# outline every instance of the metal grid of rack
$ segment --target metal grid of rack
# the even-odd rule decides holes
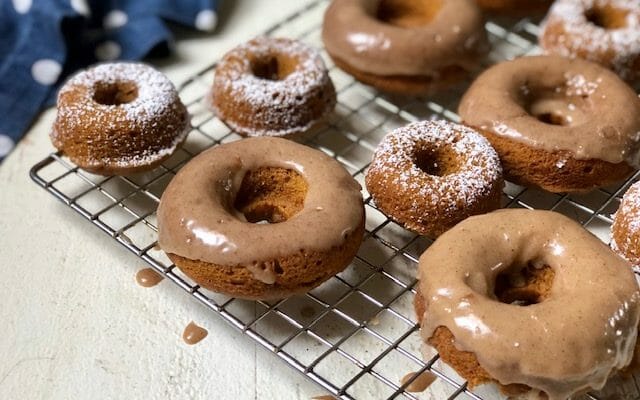
[[[255,341],[335,396],[344,399],[366,398],[493,399],[502,397],[491,387],[470,390],[461,378],[440,361],[437,354],[424,356],[412,306],[417,258],[432,242],[404,230],[377,210],[366,192],[367,232],[358,255],[349,268],[306,295],[273,302],[251,302],[227,297],[202,289],[178,270],[156,245],[156,208],[163,190],[174,175],[192,157],[211,146],[241,138],[208,110],[206,96],[213,78],[215,63],[180,85],[181,96],[193,117],[193,129],[181,149],[154,171],[137,175],[104,177],[90,174],[80,169],[59,153],[52,154],[32,168],[31,176],[34,181],[147,263],[154,269]],[[426,99],[407,99],[384,95],[358,83],[332,64],[327,54],[322,52],[338,92],[338,105],[328,121],[306,136],[305,142],[336,158],[361,183],[376,145],[389,130],[415,120],[441,118],[457,121],[456,109],[463,87]],[[624,184],[579,195],[556,195],[507,184],[502,206],[551,209],[572,217],[608,243],[610,216],[617,209],[621,195],[637,175]],[[518,20],[492,20],[486,24],[493,47],[486,64],[536,52],[537,21],[526,18]],[[320,27],[327,0],[317,0],[267,31],[267,35],[295,37],[322,49]],[[401,378],[408,372],[430,371],[438,378],[425,393],[409,393],[404,390],[409,383],[401,384]],[[604,391],[613,391],[618,398],[638,399],[640,392],[634,380],[631,384],[609,384]],[[597,399],[607,395],[593,394],[584,398]]]

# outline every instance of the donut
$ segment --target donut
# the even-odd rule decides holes
[[[552,211],[509,209],[469,218],[439,237],[420,257],[418,269],[418,282],[415,306],[423,340],[438,351],[442,360],[456,370],[473,387],[486,383],[496,383],[505,394],[512,396],[528,394],[551,400],[564,400],[584,391],[601,389],[608,378],[631,363],[636,343],[640,313],[640,290],[629,264],[610,250],[606,245],[571,219]]]
[[[386,92],[413,95],[417,95],[447,88],[465,79],[480,66],[479,61],[489,50],[482,13],[473,0],[420,1],[404,0],[334,0],[326,10],[322,30],[322,38],[326,49],[336,65],[362,82]]]
[[[515,14],[519,15],[531,13],[537,13],[546,11],[553,0],[476,0],[477,4],[483,9],[490,12],[499,13]]]
[[[308,291],[344,269],[356,254],[364,234],[364,209],[360,186],[338,162],[318,150],[281,138],[257,137],[229,143],[211,148],[189,161],[172,180],[162,195],[158,210],[158,244],[180,270],[202,287],[231,296],[249,299],[277,299]]]
[[[579,57],[599,63],[613,70],[624,79],[630,82],[640,80],[640,0],[557,0],[550,10],[543,24],[539,39],[541,47],[548,53],[572,57]]]
[[[123,175],[152,169],[170,156],[183,141],[191,127],[189,115],[174,86],[165,75],[147,65],[136,63],[117,62],[98,65],[78,73],[69,79],[60,89],[57,99],[57,114],[50,136],[53,145],[81,168],[90,172],[103,175]]]
[[[366,187],[378,209],[408,230],[434,238],[469,216],[488,212],[499,208],[502,190],[504,185],[499,157],[487,140],[472,129],[446,121],[424,121],[413,123],[395,130],[386,135],[377,148],[365,177]]]
[[[640,182],[637,182],[630,186],[624,195],[618,209],[613,217],[611,245],[612,249],[623,257],[635,266],[640,266]]]
[[[283,38],[272,38],[260,36],[229,51],[216,67],[212,93],[212,107],[217,116],[238,133],[243,136],[287,136],[300,134],[309,130],[333,110],[336,103],[336,92],[322,58],[316,50],[299,41]]]
[[[579,59],[570,59],[557,56],[536,56],[520,58],[495,65],[481,74],[464,95],[459,106],[459,113],[463,123],[475,128],[487,138],[500,155],[506,178],[520,185],[538,187],[551,192],[582,192],[614,183],[627,177],[638,166],[640,131],[640,99],[618,76],[600,65]]]

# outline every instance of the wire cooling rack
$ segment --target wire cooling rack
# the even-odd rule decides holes
[[[241,138],[207,109],[206,96],[211,86],[215,64],[186,81],[178,90],[193,117],[193,129],[181,149],[154,171],[137,175],[104,177],[90,174],[80,169],[59,153],[53,153],[29,171],[34,181],[196,299],[285,362],[320,385],[334,396],[344,399],[501,399],[495,388],[487,387],[471,390],[460,377],[440,361],[437,353],[422,355],[421,342],[412,307],[418,256],[432,243],[428,239],[411,234],[384,216],[365,194],[367,232],[358,255],[349,268],[306,295],[273,302],[253,302],[225,297],[201,288],[175,268],[156,244],[157,232],[156,209],[163,190],[179,169],[195,155],[211,146]],[[328,121],[307,135],[306,143],[327,153],[341,162],[364,187],[364,173],[379,141],[390,130],[416,120],[442,118],[459,121],[455,112],[464,85],[447,93],[426,99],[409,99],[384,95],[354,81],[351,77],[335,67],[327,55],[322,52],[338,92],[338,105]],[[508,184],[503,195],[503,206],[556,210],[578,221],[605,241],[609,241],[610,216],[618,207],[621,195],[637,175],[624,184],[583,194],[555,195]],[[536,52],[537,20],[492,19],[486,25],[493,47],[486,64]],[[298,38],[322,49],[320,30],[323,12],[329,1],[318,0],[273,27],[265,34]],[[639,399],[640,391],[634,379],[609,383],[604,393],[585,395],[591,399]],[[407,393],[400,381],[407,373],[429,370],[438,378],[424,393]]]

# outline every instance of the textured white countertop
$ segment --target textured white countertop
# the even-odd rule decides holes
[[[154,288],[142,288],[135,283],[134,274],[146,265],[82,218],[33,183],[28,176],[29,168],[53,150],[47,136],[55,115],[54,109],[42,113],[26,136],[0,167],[0,292],[4,295],[0,311],[0,399],[140,399],[144,398],[251,399],[307,399],[324,393],[320,388],[261,348],[169,282],[164,281]],[[182,33],[173,58],[156,65],[177,84],[214,61],[233,46],[259,33],[309,1],[284,0],[272,1],[224,1],[219,28],[212,34]],[[195,346],[188,346],[181,339],[183,329],[192,320],[209,330],[209,336]]]

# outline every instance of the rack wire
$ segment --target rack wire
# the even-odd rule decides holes
[[[142,174],[105,177],[90,174],[80,169],[59,153],[53,153],[32,168],[30,174],[35,182],[148,264],[243,333],[338,398],[474,399],[483,400],[502,398],[493,387],[472,389],[434,353],[423,358],[421,341],[412,306],[418,257],[432,243],[429,239],[412,234],[384,216],[365,192],[366,232],[361,249],[349,268],[305,295],[272,302],[253,302],[231,298],[205,290],[181,273],[157,246],[156,209],[163,190],[179,169],[195,155],[214,145],[240,139],[238,135],[208,111],[206,96],[211,87],[215,64],[193,76],[179,87],[181,96],[193,117],[193,129],[181,149],[154,171]],[[338,103],[331,117],[307,136],[306,143],[334,157],[361,183],[376,146],[383,136],[392,129],[416,120],[441,118],[458,121],[455,111],[465,85],[428,99],[409,99],[385,95],[361,84],[334,66],[327,54],[322,51],[338,93]],[[550,209],[570,216],[605,241],[609,242],[610,215],[618,208],[621,194],[640,174],[636,174],[623,184],[583,194],[552,194],[508,184],[504,191],[503,207]],[[493,47],[486,64],[536,52],[537,21],[529,18],[515,19],[492,19],[485,25]],[[268,30],[267,35],[294,37],[322,49],[320,34],[322,15],[329,0],[316,0]],[[617,399],[639,399],[640,391],[634,381],[613,382],[600,394],[587,394],[584,398],[599,399],[612,395]],[[409,393],[404,390],[409,383],[401,384],[401,378],[408,373],[430,371],[438,378],[424,393]]]

